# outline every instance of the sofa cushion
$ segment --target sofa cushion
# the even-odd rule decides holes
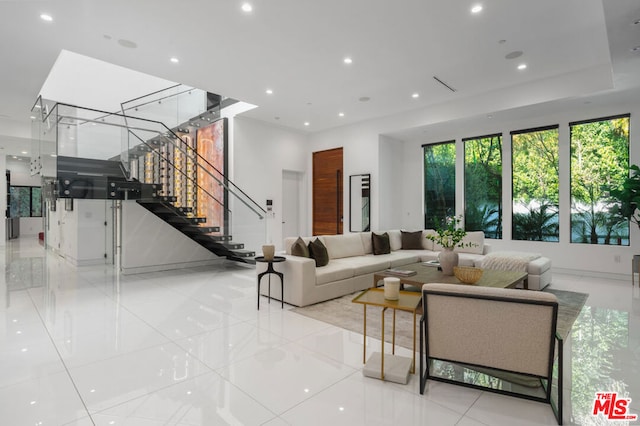
[[[459,247],[455,248],[455,252],[464,253],[483,254],[484,248],[484,231],[472,231],[467,233],[462,242],[466,244],[470,243],[473,244],[469,247],[466,246],[461,248]]]
[[[324,236],[324,243],[327,249],[330,259],[336,259],[348,257],[361,256],[365,254],[364,249],[360,235],[356,233],[352,234],[336,235]]]
[[[351,278],[354,276],[354,270],[350,264],[350,259],[337,259],[331,261],[328,265],[322,268],[316,268],[316,285],[320,285]]]
[[[304,257],[310,258],[310,255],[308,247],[308,246],[301,237],[298,237],[298,238],[291,247],[291,254],[295,256]]]
[[[350,264],[354,270],[354,276],[364,275],[381,271],[390,267],[390,260],[387,255],[380,255],[378,256],[370,254],[370,255],[361,256],[348,259]]]
[[[388,254],[391,251],[389,237],[388,233],[386,232],[380,235],[372,232],[372,240],[373,254],[376,255]]]
[[[360,234],[365,254],[372,254],[373,252],[372,239],[372,232],[362,232]]]
[[[329,258],[327,250],[323,243],[317,238],[310,242],[308,247],[309,249],[310,257],[314,259],[316,263],[316,267],[321,267],[326,266],[329,262]]]
[[[400,231],[402,239],[402,250],[418,250],[422,249],[422,231],[408,232],[410,231]]]
[[[390,247],[392,251],[401,250],[402,248],[402,239],[400,230],[390,230],[392,231],[387,231],[387,232],[389,236],[390,243]]]
[[[435,230],[431,229],[427,229],[422,231],[422,249],[429,250],[434,250],[434,242],[426,238],[428,234],[429,235],[433,235],[436,234]]]

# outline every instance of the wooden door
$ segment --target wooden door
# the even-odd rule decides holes
[[[313,235],[330,235],[343,234],[343,150],[342,148],[332,149],[313,153]]]

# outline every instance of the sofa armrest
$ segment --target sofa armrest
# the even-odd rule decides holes
[[[481,254],[485,255],[488,254],[491,250],[492,249],[491,245],[485,242],[483,248],[483,253]]]

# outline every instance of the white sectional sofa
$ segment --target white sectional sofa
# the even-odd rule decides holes
[[[441,247],[425,237],[429,233],[434,233],[433,229],[422,231],[422,249],[402,250],[402,235],[400,230],[376,232],[376,234],[388,233],[391,251],[389,254],[373,255],[371,232],[302,238],[306,244],[318,237],[325,244],[330,259],[328,265],[317,268],[314,259],[291,255],[291,247],[297,238],[285,238],[286,261],[275,265],[277,270],[284,273],[284,302],[297,306],[305,306],[338,297],[371,287],[374,273],[390,268],[395,268],[418,262],[437,259]],[[469,232],[463,241],[473,243],[471,247],[455,248],[459,255],[459,265],[481,267],[485,255],[489,252],[490,246],[484,242],[484,233],[479,232]],[[541,289],[550,283],[551,276],[549,259],[541,257],[529,263],[529,289]],[[271,297],[281,300],[280,285],[272,285]],[[259,262],[256,267],[256,273],[264,272],[266,264]],[[261,294],[267,295],[267,285],[262,285]]]

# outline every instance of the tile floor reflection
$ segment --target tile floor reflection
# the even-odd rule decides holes
[[[255,310],[255,271],[235,265],[123,276],[108,266],[75,267],[44,249],[32,237],[9,241],[0,256],[4,272],[0,280],[0,425],[218,425],[222,424],[271,425],[427,425],[522,425],[557,424],[549,405],[430,381],[425,395],[419,395],[417,375],[405,386],[362,377],[362,335],[301,316],[275,304],[261,303],[261,311]],[[601,425],[607,422],[591,415],[595,391],[616,391],[631,398],[632,413],[640,415],[640,288],[624,281],[555,273],[552,288],[585,292],[591,294],[566,345],[565,424]],[[378,346],[379,342],[371,338],[367,345]]]

